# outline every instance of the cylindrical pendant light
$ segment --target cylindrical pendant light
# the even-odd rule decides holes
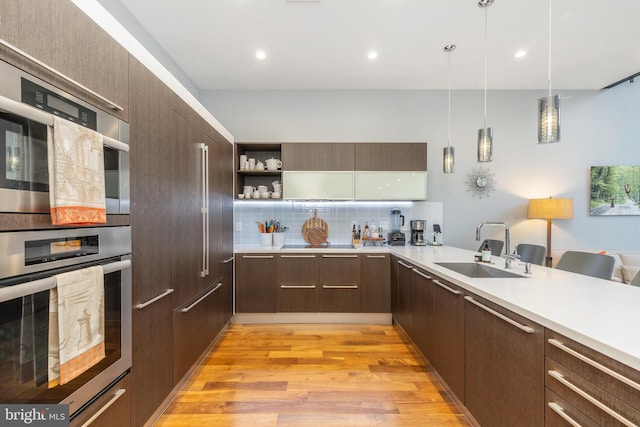
[[[478,162],[491,162],[493,158],[493,133],[492,128],[488,128],[486,123],[487,111],[487,50],[488,6],[492,5],[495,0],[480,0],[477,6],[485,8],[485,40],[484,63],[484,117],[483,128],[478,130],[477,155]]]
[[[538,99],[538,143],[541,144],[560,142],[560,99],[559,95],[552,95],[551,90],[551,17],[552,9],[551,0],[549,0],[548,47],[548,96]]]
[[[447,147],[444,148],[443,153],[443,173],[455,173],[455,148],[450,146],[451,132],[451,52],[457,47],[453,43],[444,47],[443,50],[448,53],[448,132]]]

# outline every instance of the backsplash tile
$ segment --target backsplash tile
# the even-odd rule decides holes
[[[432,227],[433,223],[441,225],[442,229],[446,234],[446,228],[443,223],[443,204],[439,202],[366,202],[354,201],[340,202],[304,201],[245,201],[235,200],[234,205],[235,230],[234,234],[235,246],[261,245],[261,239],[256,222],[263,222],[272,220],[279,220],[281,225],[290,227],[285,236],[285,244],[305,244],[301,232],[304,222],[313,216],[314,210],[318,209],[318,217],[324,220],[329,228],[329,242],[336,244],[342,244],[349,243],[351,239],[351,231],[354,223],[364,228],[365,222],[374,223],[376,227],[380,227],[382,222],[386,222],[383,234],[385,238],[390,220],[390,209],[399,208],[405,217],[405,225],[403,230],[406,234],[407,243],[410,239],[410,220],[418,219],[428,221],[424,238],[433,241]],[[438,237],[438,241],[442,243],[443,234]]]

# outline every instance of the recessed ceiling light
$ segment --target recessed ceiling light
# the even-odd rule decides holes
[[[524,50],[520,50],[516,52],[515,55],[516,58],[521,58],[527,55],[527,52]]]
[[[378,53],[375,51],[370,51],[367,56],[368,56],[368,58],[372,60],[377,58],[378,57]]]
[[[256,58],[262,60],[266,58],[266,53],[264,51],[260,50],[256,52]]]

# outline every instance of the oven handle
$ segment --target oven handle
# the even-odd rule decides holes
[[[3,302],[44,291],[52,288],[56,286],[56,280],[54,276],[36,280],[22,284],[0,288],[0,302]],[[126,259],[103,265],[104,274],[108,274],[114,272],[126,269],[131,267],[131,260]]]
[[[53,126],[53,115],[44,111],[39,110],[30,106],[2,96],[0,96],[0,110],[17,115],[36,122],[49,126]],[[122,142],[104,135],[103,136],[103,144],[108,147],[124,152],[129,152],[129,145]]]
[[[81,89],[100,99],[109,105],[112,109],[120,111],[125,109],[116,103],[111,101],[85,86],[57,70],[9,43],[1,38],[0,40],[0,44],[15,52],[51,72]]]

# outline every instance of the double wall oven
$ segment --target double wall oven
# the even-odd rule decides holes
[[[94,227],[22,230],[4,229],[9,231],[0,232],[0,402],[8,404],[68,404],[72,419],[86,407],[127,374],[131,367],[131,292],[132,284],[131,261],[131,231],[129,226],[103,226]],[[129,214],[129,129],[127,123],[5,62],[0,59],[0,213],[29,215],[49,212],[49,197],[47,141],[53,125],[53,115],[102,133],[104,142],[105,190],[107,214]],[[62,385],[49,385],[49,333],[52,309],[49,302],[51,290],[57,286],[57,275],[98,265],[102,267],[104,283],[100,319],[104,342],[104,358]],[[62,78],[75,82],[36,60],[38,64]]]

